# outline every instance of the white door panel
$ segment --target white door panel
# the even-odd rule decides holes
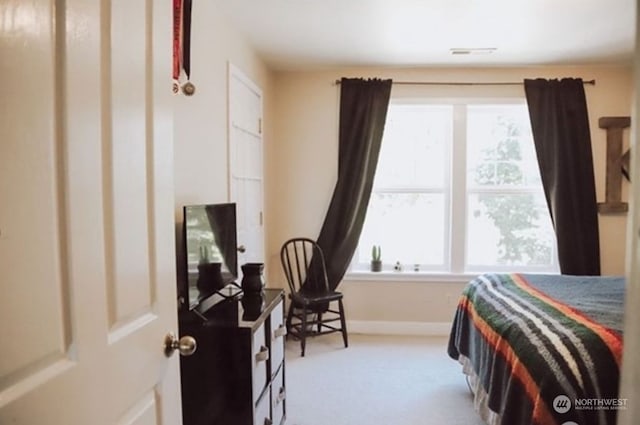
[[[85,1],[17,0],[3,1],[0,7],[1,108],[0,113],[0,290],[0,331],[7,343],[0,358],[0,423],[29,425],[50,424],[177,424],[181,423],[177,357],[165,358],[162,348],[165,333],[178,330],[176,320],[173,221],[171,86],[171,7],[148,0]]]
[[[239,265],[249,262],[265,262],[264,253],[263,206],[263,182],[264,178],[262,122],[262,93],[259,87],[238,69],[230,64],[229,69],[229,158],[230,182],[229,193],[230,201],[235,202],[237,206],[237,221],[238,243],[246,248],[245,253],[239,253],[238,259]]]
[[[617,423],[621,425],[637,424],[640,413],[640,405],[637,401],[640,393],[640,362],[637,354],[640,349],[640,335],[638,331],[640,327],[640,312],[637,307],[640,303],[640,186],[638,186],[638,180],[640,176],[640,156],[638,152],[640,136],[640,94],[636,89],[633,104],[631,147],[631,194],[630,198],[631,202],[629,220],[627,230],[627,255],[625,305],[624,342],[623,363],[621,371],[621,398],[629,400],[628,407],[621,410],[618,415]],[[636,2],[636,35],[636,42],[634,64],[634,80],[637,85],[640,80],[640,2]]]

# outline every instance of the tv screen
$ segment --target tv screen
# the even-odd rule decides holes
[[[190,205],[183,207],[184,239],[184,266],[185,274],[184,279],[187,284],[188,302],[189,308],[193,308],[198,302],[235,281],[238,277],[237,256],[236,211],[236,203],[222,203],[224,204]]]

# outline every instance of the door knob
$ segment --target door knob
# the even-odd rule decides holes
[[[189,336],[183,336],[179,340],[173,332],[169,332],[166,336],[164,342],[164,352],[167,357],[170,357],[176,349],[179,351],[182,356],[189,356],[193,354],[197,349],[197,345],[196,341],[193,337]]]
[[[237,247],[237,251],[241,253],[247,252],[246,251],[246,247],[243,245],[241,245]]]

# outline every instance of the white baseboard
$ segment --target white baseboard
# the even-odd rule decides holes
[[[349,333],[358,334],[381,335],[396,335],[419,336],[449,336],[452,324],[449,322],[415,322],[361,321],[353,320],[355,321],[347,321],[347,328]]]

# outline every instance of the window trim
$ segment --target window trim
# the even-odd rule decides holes
[[[423,271],[419,272],[415,272],[411,270],[404,270],[400,272],[389,270],[384,270],[381,272],[373,272],[366,270],[348,270],[343,279],[344,281],[357,282],[399,282],[432,283],[436,284],[441,283],[466,283],[478,276],[478,273],[468,273],[434,272],[429,272]]]

